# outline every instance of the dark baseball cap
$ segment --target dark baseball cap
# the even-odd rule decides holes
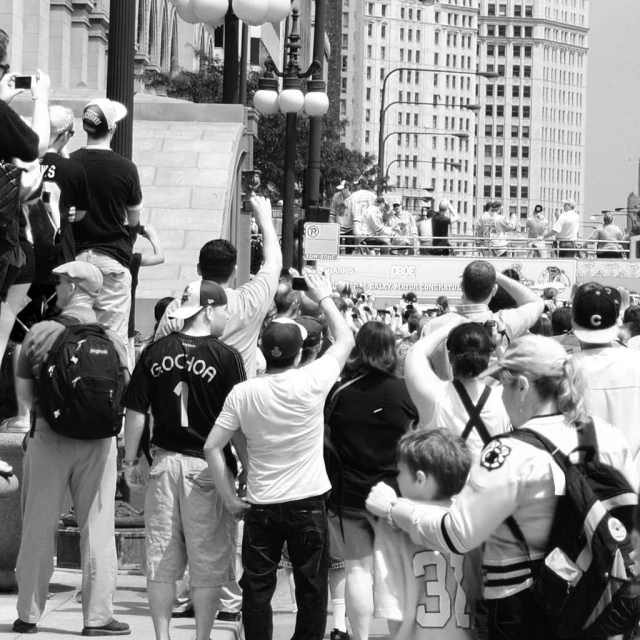
[[[572,305],[572,320],[574,335],[582,342],[588,344],[606,344],[614,341],[618,335],[618,321],[621,297],[619,293],[615,288],[605,287],[597,283],[587,283],[580,286],[574,295]]]
[[[289,318],[277,318],[267,325],[262,335],[261,342],[261,348],[265,358],[269,361],[282,361],[287,360],[295,356],[299,353],[308,334],[306,328],[300,324]]]
[[[127,114],[127,110],[125,106],[118,102],[107,99],[94,99],[85,106],[83,114],[83,129],[89,133],[101,135],[105,134],[114,127],[116,123],[123,119]]]

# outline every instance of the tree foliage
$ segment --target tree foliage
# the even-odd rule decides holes
[[[323,119],[321,154],[321,198],[328,199],[342,180],[356,180],[362,176],[371,177],[376,174],[375,157],[347,148],[341,141],[341,135],[347,122],[326,114]],[[181,70],[173,75],[157,72],[146,73],[144,79],[146,84],[154,87],[165,86],[168,96],[189,100],[195,103],[218,103],[222,101],[224,61],[220,58],[209,56],[202,52],[194,52],[200,64],[198,71]],[[254,144],[254,167],[261,171],[262,185],[274,200],[282,199],[284,179],[285,137],[286,116],[279,113],[272,116],[260,116],[258,127],[258,137]],[[298,127],[296,161],[296,178],[298,195],[302,195],[306,174],[309,144],[309,117],[301,114],[298,118]],[[258,83],[259,75],[255,70],[249,74],[247,85],[247,106],[251,106]]]

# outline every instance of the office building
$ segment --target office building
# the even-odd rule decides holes
[[[521,223],[531,214],[536,204],[541,204],[550,217],[562,210],[562,199],[575,199],[579,210],[584,199],[587,55],[588,47],[588,0],[481,0],[478,38],[479,70],[496,71],[505,76],[493,85],[487,85],[477,98],[483,109],[479,113],[478,177],[477,212],[490,200],[502,200],[506,212],[516,216]]]

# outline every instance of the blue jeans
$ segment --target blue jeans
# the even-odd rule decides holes
[[[264,505],[253,505],[245,515],[244,533],[242,547],[243,573],[240,583],[243,596],[243,620],[246,640],[272,640],[273,626],[271,601],[276,587],[278,564],[281,558],[284,542],[287,542],[294,578],[298,610],[295,629],[292,640],[320,640],[324,637],[327,617],[328,575],[330,560],[327,515],[323,496],[318,496],[285,503]]]

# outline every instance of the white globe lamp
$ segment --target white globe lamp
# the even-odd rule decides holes
[[[265,19],[269,10],[269,0],[233,0],[233,10],[238,19],[251,26],[259,26],[265,23]]]
[[[292,6],[291,4],[291,0],[269,0],[269,9],[265,19],[265,23],[277,23],[283,20],[290,14]]]
[[[320,117],[326,114],[329,109],[329,99],[325,91],[325,83],[320,80],[310,80],[307,84],[307,92],[304,105],[305,112],[311,117]]]
[[[195,24],[199,23],[201,21],[192,10],[192,0],[176,0],[175,5],[178,16],[184,21],[188,23]]]
[[[229,9],[229,0],[191,0],[191,8],[194,14],[203,22],[208,24],[217,23],[224,20],[225,16]]]
[[[299,88],[289,88],[283,90],[280,95],[279,102],[280,109],[284,114],[294,113],[298,113],[302,111],[305,105],[305,96]]]
[[[258,89],[254,96],[254,106],[258,112],[264,115],[273,115],[279,110],[278,81],[274,78],[261,78],[258,83]]]

